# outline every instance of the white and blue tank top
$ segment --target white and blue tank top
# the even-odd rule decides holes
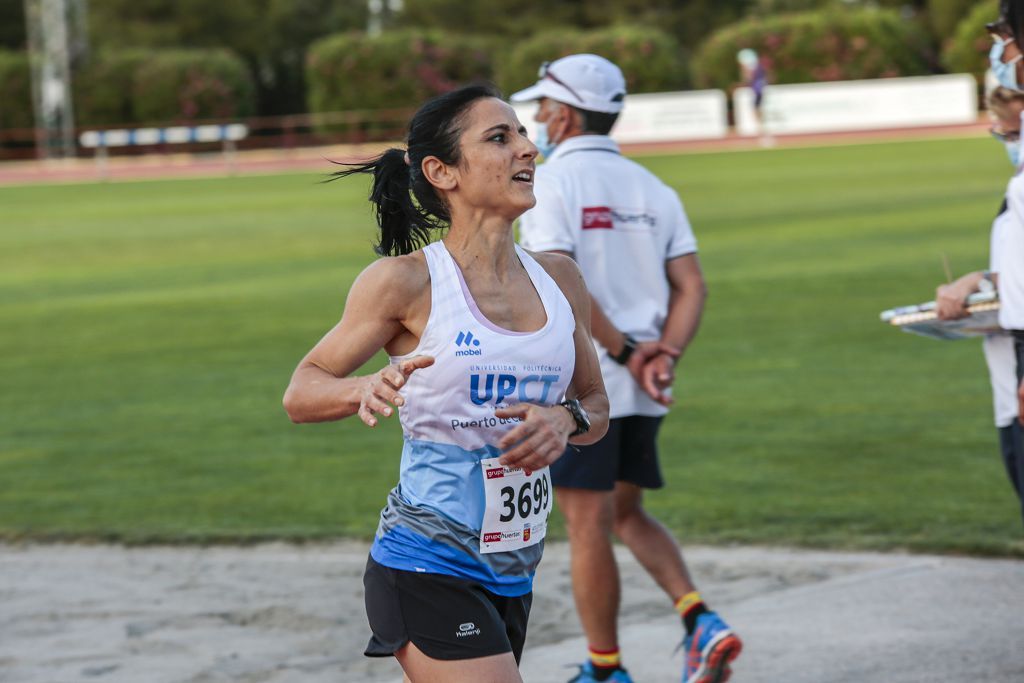
[[[430,275],[431,310],[417,349],[404,356],[390,358],[393,363],[419,354],[435,357],[433,366],[415,371],[401,391],[406,401],[399,411],[404,438],[399,484],[390,492],[370,554],[378,563],[395,569],[450,575],[479,582],[487,590],[502,596],[518,596],[531,592],[533,576],[543,550],[543,542],[506,552],[481,552],[481,534],[485,505],[483,460],[500,456],[498,440],[518,423],[496,418],[495,409],[521,402],[549,405],[561,402],[573,374],[575,359],[573,339],[575,320],[571,307],[557,284],[529,254],[517,246],[515,250],[543,304],[547,322],[534,332],[517,332],[501,328],[485,318],[477,306],[455,261],[441,241],[423,248]]]

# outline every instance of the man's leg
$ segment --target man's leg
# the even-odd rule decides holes
[[[663,484],[658,463],[656,441],[660,418],[636,416],[625,422],[623,429],[623,458],[615,493],[615,516],[614,531],[663,590],[668,594],[681,617],[686,633],[683,644],[686,659],[683,671],[683,683],[723,683],[731,676],[730,663],[740,654],[742,643],[729,626],[714,612],[710,611],[693,584],[678,544],[662,524],[646,513],[642,506],[642,487],[657,488]]]
[[[1024,518],[1024,492],[1021,487],[1024,483],[1024,432],[1018,419],[1014,419],[1011,425],[999,429],[1000,443],[1005,468],[1019,501],[1023,520]]]
[[[662,524],[646,513],[642,506],[642,489],[636,485],[621,481],[616,483],[614,495],[615,509],[614,532],[626,545],[644,568],[675,603],[683,596],[695,590],[680,549],[676,541]]]
[[[576,609],[589,645],[592,649],[606,651],[618,650],[617,621],[620,599],[619,575],[611,541],[614,512],[614,499],[611,491],[597,491],[584,489],[556,487],[556,500],[565,518],[570,543],[571,559],[570,566]]]

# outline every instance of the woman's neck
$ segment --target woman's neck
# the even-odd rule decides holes
[[[454,219],[447,234],[443,239],[445,246],[467,278],[479,274],[493,275],[502,280],[505,276],[522,268],[515,251],[512,226],[511,222],[503,218],[493,217],[476,221]]]

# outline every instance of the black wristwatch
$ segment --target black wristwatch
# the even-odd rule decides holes
[[[621,365],[625,365],[631,356],[637,345],[637,341],[630,334],[624,334],[624,342],[622,350],[616,355],[609,354],[609,357],[615,362]]]
[[[589,417],[581,403],[578,399],[570,399],[561,402],[560,404],[567,409],[573,418],[576,424],[576,429],[568,436],[573,437],[588,432],[591,427]]]

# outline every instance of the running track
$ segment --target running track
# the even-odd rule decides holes
[[[275,174],[301,171],[316,172],[330,169],[329,160],[347,160],[372,157],[387,146],[387,142],[373,145],[238,151],[230,168],[220,153],[191,154],[175,153],[125,157],[111,157],[107,162],[105,178],[101,177],[99,168],[93,159],[83,158],[61,160],[0,162],[0,186],[42,183],[85,183],[101,181],[129,181],[192,177],[215,177],[227,175]],[[952,126],[781,136],[775,137],[773,147],[782,148],[878,143],[905,140],[976,137],[984,136],[989,124],[983,116],[975,123]],[[724,139],[624,145],[623,152],[637,156],[644,155],[752,150],[762,148],[757,138],[730,135]]]

